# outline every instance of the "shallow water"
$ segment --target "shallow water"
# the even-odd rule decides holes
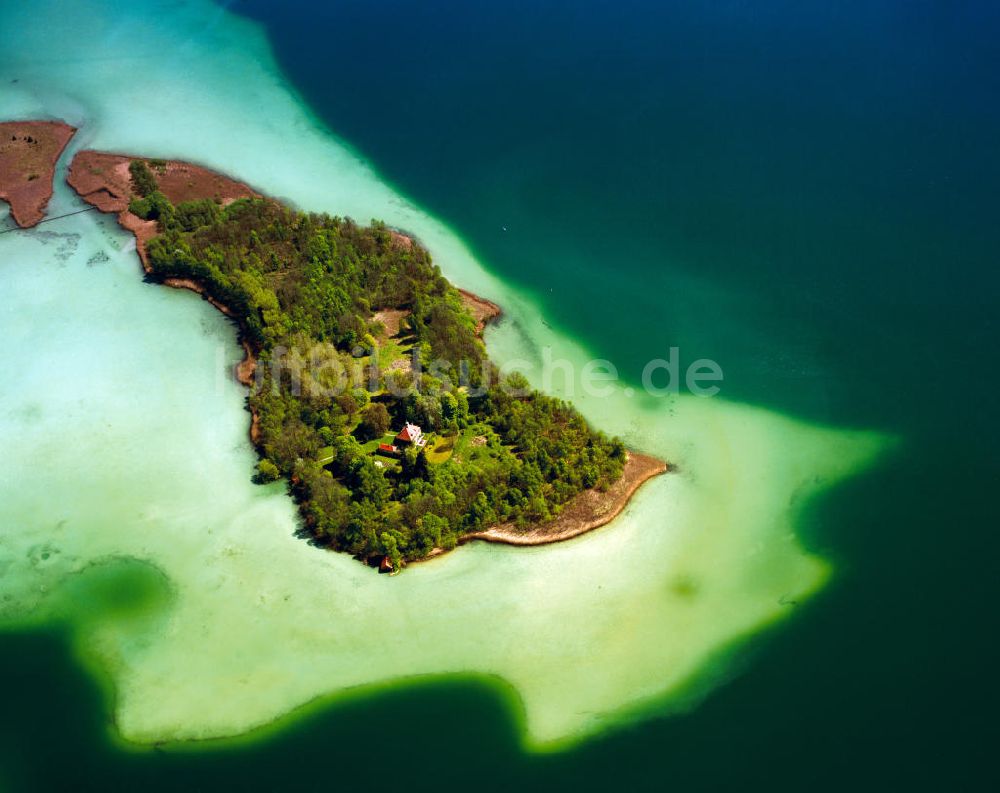
[[[142,284],[131,244],[107,219],[87,214],[0,239],[6,297],[0,330],[7,339],[0,366],[19,375],[3,382],[1,428],[9,473],[0,482],[4,622],[12,627],[47,620],[69,620],[77,654],[110,682],[116,726],[128,740],[147,742],[233,735],[266,723],[317,697],[402,677],[458,672],[494,676],[513,686],[523,705],[527,743],[548,746],[600,729],[669,695],[724,678],[724,657],[737,639],[790,613],[829,573],[828,565],[800,548],[792,523],[809,495],[868,464],[882,442],[876,435],[819,428],[717,399],[577,398],[593,422],[680,466],[681,473],[653,481],[614,525],[573,543],[529,551],[476,544],[392,579],[377,576],[346,557],[321,552],[294,538],[294,509],[279,487],[254,488],[241,391],[225,374],[239,353],[229,324],[195,296]],[[120,10],[104,5],[75,13],[61,6],[8,9],[1,42],[3,79],[17,79],[0,103],[4,117],[57,116],[82,127],[73,145],[188,159],[226,171],[304,208],[383,219],[418,234],[454,282],[501,302],[509,317],[488,339],[499,361],[536,357],[545,345],[580,365],[588,353],[544,324],[534,303],[488,276],[454,234],[400,197],[314,120],[280,78],[258,29],[205,3]],[[137,605],[66,594],[99,574],[135,579]],[[77,204],[61,186],[51,212]],[[134,68],[142,69],[142,92],[130,79]]]
[[[294,537],[293,509],[279,487],[258,488],[248,484],[253,465],[240,389],[223,375],[240,354],[227,321],[195,296],[142,283],[130,242],[105,219],[85,214],[63,221],[58,232],[7,235],[5,282],[10,299],[2,327],[9,343],[0,364],[20,375],[3,386],[3,433],[12,475],[3,479],[4,620],[14,626],[44,618],[68,619],[74,626],[78,652],[110,678],[116,691],[116,720],[126,738],[146,741],[227,735],[261,724],[321,694],[401,676],[472,670],[511,682],[524,700],[530,734],[537,743],[563,739],[687,680],[733,637],[782,615],[782,598],[799,598],[823,580],[823,565],[800,552],[787,523],[787,499],[800,484],[818,475],[832,481],[872,447],[871,439],[811,429],[748,409],[679,400],[672,421],[663,423],[661,405],[626,416],[623,398],[604,417],[615,431],[640,434],[654,452],[669,453],[690,473],[651,482],[613,528],[562,546],[527,550],[476,544],[394,579],[379,577],[346,557],[317,551]],[[137,622],[128,604],[78,596],[92,570],[130,564],[145,561],[151,581],[165,576],[168,597],[140,598],[138,610],[166,611]],[[731,460],[749,454],[768,465],[744,477]],[[152,586],[137,573],[140,594]],[[817,466],[817,453],[837,461]],[[716,498],[723,486],[731,499]]]

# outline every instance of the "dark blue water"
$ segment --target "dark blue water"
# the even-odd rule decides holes
[[[285,73],[321,118],[412,199],[453,226],[492,271],[536,295],[548,318],[636,380],[645,361],[679,345],[683,358],[714,357],[726,371],[725,395],[808,419],[893,432],[901,446],[882,466],[815,502],[799,528],[805,543],[837,564],[835,582],[786,627],[752,641],[742,673],[692,711],[647,721],[554,756],[530,756],[519,751],[517,717],[492,690],[469,682],[437,684],[337,707],[251,749],[127,754],[111,748],[96,691],[69,663],[58,635],[4,637],[0,676],[5,780],[22,789],[117,786],[272,789],[387,788],[773,790],[975,790],[995,787],[998,514],[996,309],[1000,292],[1000,4],[980,2],[507,2],[251,2],[234,6],[264,23]]]
[[[236,4],[264,21],[287,73],[321,117],[407,194],[454,226],[490,268],[540,295],[550,318],[637,379],[645,362],[677,344],[686,358],[713,357],[725,368],[728,395],[839,423],[896,424],[902,406],[885,392],[922,379],[927,354],[947,353],[951,365],[967,363],[988,332],[994,291],[986,288],[998,250],[995,188],[999,181],[1000,13],[995,4],[896,2],[801,3],[579,2],[348,2],[330,4],[246,2]]]

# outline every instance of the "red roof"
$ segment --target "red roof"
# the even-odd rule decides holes
[[[379,450],[384,451],[390,452],[394,452],[397,450],[395,446],[388,444],[383,443],[379,445]]]
[[[421,431],[419,427],[408,423],[404,427],[402,431],[395,437],[400,440],[410,442],[414,441],[421,435]]]

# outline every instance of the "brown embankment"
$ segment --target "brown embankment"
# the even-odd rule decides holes
[[[71,163],[67,180],[86,202],[105,212],[117,212],[120,225],[135,234],[138,252],[145,271],[149,271],[145,248],[146,243],[157,234],[157,222],[144,220],[128,212],[129,201],[137,197],[132,188],[129,167],[132,160],[141,159],[148,164],[157,180],[161,192],[174,204],[192,200],[213,199],[225,205],[239,198],[259,197],[258,193],[242,183],[196,165],[177,161],[163,161],[87,150],[78,153]],[[179,288],[191,288],[185,279],[177,279]]]
[[[9,203],[14,221],[21,228],[30,228],[44,219],[45,209],[52,195],[54,174],[59,157],[77,129],[61,122],[45,121],[14,121],[0,123],[0,199]]]
[[[384,331],[381,335],[382,341],[395,337],[399,334],[403,326],[403,322],[411,313],[409,309],[383,309],[373,314],[373,320],[383,325]]]
[[[480,336],[488,324],[499,319],[502,315],[502,309],[496,304],[463,289],[459,289],[463,304],[476,321],[476,331]]]

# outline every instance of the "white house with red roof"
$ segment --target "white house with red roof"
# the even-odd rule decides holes
[[[405,444],[410,444],[418,447],[422,447],[426,444],[426,440],[423,436],[421,428],[417,425],[407,422],[402,430],[396,437],[396,441]]]

